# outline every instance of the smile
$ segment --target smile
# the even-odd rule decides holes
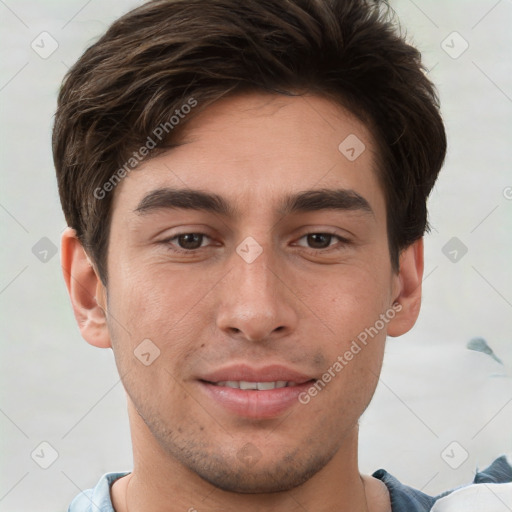
[[[227,387],[235,389],[250,390],[270,390],[278,388],[291,387],[296,386],[298,383],[291,381],[280,381],[260,382],[238,381],[222,381],[218,382],[211,383],[211,384],[222,387]]]

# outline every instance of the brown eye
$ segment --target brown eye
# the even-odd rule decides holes
[[[307,235],[307,242],[310,247],[316,249],[323,249],[329,247],[331,243],[332,239],[334,235],[326,233],[315,233]]]
[[[197,249],[201,247],[203,241],[204,235],[197,233],[188,233],[177,236],[176,239],[180,248],[184,249],[191,250]]]
[[[336,234],[327,232],[311,232],[306,234],[305,234],[296,241],[294,245],[300,246],[307,251],[312,252],[319,255],[334,252],[338,252],[346,249],[350,244],[350,240]]]

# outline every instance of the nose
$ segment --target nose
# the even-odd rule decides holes
[[[235,252],[230,260],[231,270],[221,286],[219,291],[221,295],[217,312],[217,325],[219,329],[231,336],[254,342],[271,340],[288,335],[296,329],[299,316],[294,303],[293,296],[287,276],[280,270],[280,266],[275,258],[271,258],[270,250],[264,250],[255,260],[249,263]]]

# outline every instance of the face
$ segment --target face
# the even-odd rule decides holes
[[[194,118],[183,133],[182,145],[138,167],[124,179],[115,192],[108,256],[107,324],[115,357],[131,405],[138,413],[138,420],[164,454],[219,488],[240,492],[269,492],[294,488],[325,467],[353,436],[359,418],[372,397],[380,371],[386,331],[394,323],[389,312],[400,293],[403,278],[392,270],[389,256],[384,195],[377,178],[378,161],[372,136],[365,126],[333,102],[314,96],[304,98],[249,94],[221,100]],[[353,343],[367,328],[373,334],[356,350]],[[339,145],[350,135],[354,151]]]

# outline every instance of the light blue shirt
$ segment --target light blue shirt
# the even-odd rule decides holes
[[[499,495],[499,499],[492,499],[496,506],[494,509],[491,503],[485,508],[475,508],[480,512],[498,512],[512,509],[512,467],[505,456],[497,458],[487,469],[476,473],[473,483],[455,490],[448,491],[437,496],[433,497],[400,483],[397,479],[382,469],[377,470],[372,476],[380,480],[387,486],[391,500],[392,512],[448,512],[452,510],[470,510],[464,501],[464,495],[482,496],[483,492],[489,489],[489,484],[500,484],[489,492],[489,497]],[[67,512],[115,512],[110,497],[110,488],[114,481],[128,474],[128,472],[104,474],[94,488],[84,491],[74,499]],[[474,498],[470,496],[469,499],[474,503]]]

